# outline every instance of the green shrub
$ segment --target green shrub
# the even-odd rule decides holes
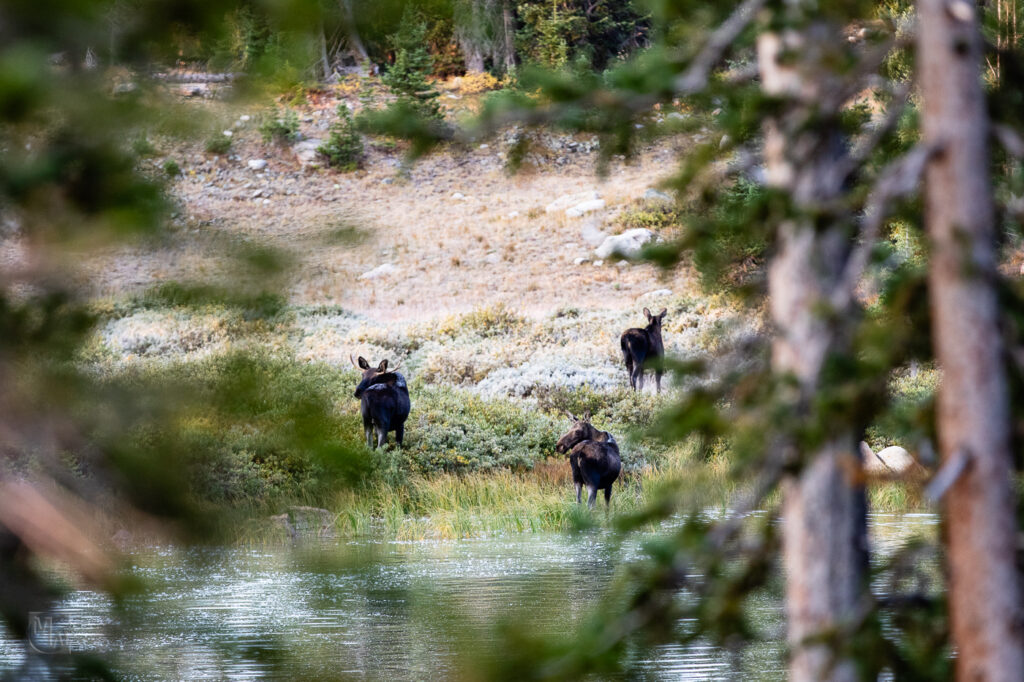
[[[232,143],[232,138],[222,133],[214,134],[207,139],[205,143],[205,152],[218,155],[224,155],[230,150]]]
[[[414,387],[413,408],[406,431],[407,466],[421,472],[490,470],[502,468],[516,470],[530,469],[537,462],[554,453],[554,446],[561,434],[559,419],[540,412],[530,405],[510,400],[482,398],[460,390],[447,387]]]
[[[287,144],[298,140],[299,134],[299,121],[296,112],[290,109],[285,109],[284,111],[276,110],[273,114],[269,114],[263,117],[258,128],[264,142],[268,143]]]
[[[338,120],[331,126],[327,141],[317,149],[318,153],[325,157],[329,166],[345,171],[351,171],[360,167],[364,154],[364,147],[362,139],[356,129],[350,112],[346,104],[340,104],[337,108]]]
[[[640,228],[645,228],[657,231],[679,224],[681,217],[681,213],[674,204],[663,202],[642,202],[623,211],[618,218],[616,222],[625,229]]]
[[[169,177],[176,177],[181,175],[182,173],[181,169],[177,162],[172,159],[167,159],[163,165],[163,172]]]

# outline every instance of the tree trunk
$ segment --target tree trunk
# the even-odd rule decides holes
[[[345,25],[345,32],[349,48],[354,54],[361,64],[369,61],[369,55],[359,35],[354,16],[351,4],[351,0],[338,0],[339,7],[342,13],[342,19]]]
[[[944,498],[950,581],[950,617],[957,654],[957,678],[963,680],[1018,680],[1024,670],[1020,586],[1014,563],[1015,528],[1008,399],[995,284],[996,263],[990,169],[986,142],[989,129],[980,75],[982,57],[979,31],[973,3],[962,0],[920,0],[918,4],[918,71],[923,103],[923,139],[939,150],[926,169],[925,219],[932,246],[929,283],[935,353],[943,372],[937,407],[938,436],[943,462],[955,456],[968,456],[969,465]]]
[[[853,619],[865,593],[866,544],[864,491],[857,481],[860,462],[853,432],[842,428],[812,451],[802,453],[803,469],[783,480],[783,556],[786,572],[787,639],[791,649],[790,676],[791,681],[857,680],[854,662],[841,658],[825,643],[810,640],[839,629]],[[797,209],[809,211],[840,196],[844,189],[838,169],[846,154],[837,116],[829,120],[824,94],[835,88],[837,76],[826,69],[838,41],[838,30],[817,22],[800,33],[763,34],[758,41],[759,68],[765,93],[787,100],[779,115],[766,124],[764,149],[768,182],[789,192]],[[818,389],[822,367],[830,353],[849,351],[850,310],[825,313],[849,255],[848,231],[841,225],[816,225],[811,218],[797,217],[780,225],[776,252],[768,271],[770,312],[777,329],[772,349],[772,367],[777,376],[793,375],[799,388],[792,398],[797,411],[805,415]],[[807,113],[820,105],[825,113],[813,126],[806,125]]]
[[[515,19],[511,0],[503,0],[502,5],[503,58],[505,73],[510,73],[515,69],[516,63],[515,40]]]

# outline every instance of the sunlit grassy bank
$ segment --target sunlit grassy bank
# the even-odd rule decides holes
[[[617,354],[617,331],[630,324],[629,312],[567,309],[536,319],[502,307],[484,309],[431,324],[378,324],[335,307],[308,308],[273,305],[253,309],[206,304],[175,291],[162,291],[132,300],[97,304],[98,332],[81,359],[88,370],[111,382],[143,382],[174,398],[174,409],[143,415],[136,437],[151,446],[154,481],[179,484],[200,513],[223,518],[229,537],[257,541],[281,535],[266,519],[298,504],[328,510],[332,534],[408,539],[457,537],[562,530],[605,524],[670,498],[677,512],[729,506],[739,485],[725,444],[706,450],[691,442],[666,442],[656,437],[658,414],[681,398],[683,388],[675,384],[661,395],[631,392]],[[413,402],[404,447],[370,451],[364,446],[358,400],[351,396],[358,376],[347,360],[350,353],[403,361]],[[565,412],[591,413],[596,427],[612,432],[620,443],[624,469],[608,513],[601,498],[594,512],[576,504],[568,462],[553,449],[569,423]],[[667,296],[669,352],[678,357],[705,359],[754,329],[751,323],[719,300],[686,296]],[[881,482],[869,487],[871,508],[889,512],[924,508],[917,482]],[[934,372],[922,371],[917,378],[900,377],[893,390],[912,407],[930,399],[938,380]],[[875,444],[890,444],[883,424],[869,434]],[[241,517],[260,520],[233,531]]]

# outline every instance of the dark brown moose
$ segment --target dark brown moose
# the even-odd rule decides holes
[[[618,478],[621,468],[621,460],[617,443],[610,433],[598,430],[589,423],[590,417],[588,413],[581,419],[569,414],[574,423],[567,433],[560,438],[556,445],[556,451],[561,454],[567,454],[571,465],[576,494],[577,503],[581,503],[581,489],[585,486],[588,492],[588,506],[593,508],[598,490],[603,490],[606,503],[609,507],[613,483]]]
[[[657,315],[652,315],[648,308],[644,308],[643,312],[649,322],[645,328],[630,328],[621,335],[620,344],[624,360],[629,374],[631,387],[635,391],[643,389],[645,369],[649,366],[654,368],[657,393],[661,391],[661,379],[663,372],[664,347],[662,340],[662,323],[668,309],[664,309]]]
[[[381,447],[385,444],[388,431],[395,431],[397,445],[401,446],[403,442],[405,422],[410,412],[411,406],[406,380],[403,375],[397,372],[398,365],[388,372],[389,361],[385,359],[375,369],[361,355],[356,362],[350,357],[353,365],[363,372],[361,381],[356,388],[354,395],[361,400],[361,411],[367,447],[374,448],[373,436],[376,432],[376,447]]]

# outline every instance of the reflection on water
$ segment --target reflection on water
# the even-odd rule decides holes
[[[67,597],[54,615],[70,648],[105,652],[114,658],[119,671],[130,677],[189,679],[249,679],[272,676],[423,680],[455,673],[458,652],[497,656],[495,622],[528,623],[532,633],[564,635],[587,614],[612,579],[617,566],[640,556],[637,543],[617,546],[609,536],[593,533],[580,536],[540,535],[439,542],[337,542],[299,548],[151,550],[134,554],[132,572],[145,580],[150,590],[117,607],[99,593],[78,590]],[[782,617],[779,597],[765,594],[751,601],[751,619],[770,641],[732,654],[712,646],[671,644],[629,653],[630,676],[642,679],[778,679],[783,676]],[[938,517],[928,514],[876,514],[871,517],[873,547],[882,559],[916,536],[933,536]],[[16,672],[26,659],[19,644],[0,636],[0,672]]]

